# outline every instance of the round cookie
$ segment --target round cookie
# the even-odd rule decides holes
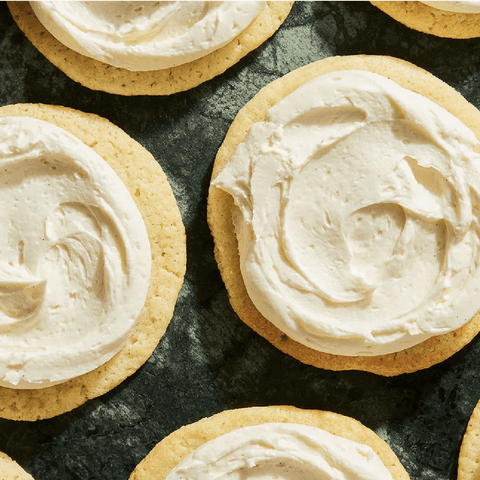
[[[2,480],[34,480],[32,476],[26,472],[13,460],[9,456],[2,452],[0,452],[0,471],[2,474]]]
[[[208,220],[215,244],[215,256],[233,308],[242,321],[282,351],[307,364],[330,370],[362,370],[386,376],[392,376],[427,368],[448,358],[472,340],[480,329],[480,314],[476,314],[472,320],[457,330],[428,340],[411,348],[392,354],[377,356],[345,356],[328,354],[314,350],[292,340],[261,315],[248,296],[240,270],[237,240],[232,220],[233,200],[229,194],[217,188],[210,187],[208,202]],[[384,76],[404,87],[420,94],[439,104],[462,121],[480,138],[480,112],[452,88],[427,72],[405,61],[389,57],[360,55],[327,58],[298,69],[272,83],[260,91],[238,114],[231,126],[216,156],[211,180],[217,176],[229,159],[237,145],[243,141],[251,125],[264,119],[269,108],[312,78],[333,71],[354,69],[370,71]]]
[[[109,361],[93,371],[60,384],[48,388],[19,390],[0,387],[0,417],[9,419],[33,421],[52,417],[71,410],[91,399],[110,391],[143,365],[153,352],[172,318],[178,294],[182,285],[186,266],[186,243],[185,232],[179,209],[166,176],[151,154],[119,128],[103,118],[64,107],[36,104],[17,104],[0,108],[0,117],[24,115],[47,121],[68,131],[92,148],[114,169],[129,191],[143,217],[150,241],[152,260],[152,272],[146,302],[137,324],[126,345]]]
[[[63,45],[50,34],[37,19],[28,2],[9,2],[8,6],[15,21],[35,47],[52,63],[73,80],[91,89],[122,95],[168,95],[190,89],[219,75],[268,39],[281,25],[290,11],[293,2],[281,2],[271,1],[239,36],[223,47],[198,60],[179,66],[163,70],[136,72],[111,66],[79,54]]]
[[[461,445],[458,463],[458,480],[474,480],[479,478],[480,474],[480,400],[475,407],[469,420],[465,434]]]
[[[462,39],[480,37],[480,13],[460,13],[444,11],[430,6],[418,1],[371,1],[372,4],[399,22],[412,29],[440,37]]]
[[[390,447],[379,436],[356,420],[345,416],[330,412],[313,410],[304,410],[289,406],[272,406],[268,407],[256,407],[225,411],[181,428],[172,433],[157,444],[147,456],[139,464],[132,473],[129,480],[163,480],[180,461],[196,449],[205,443],[224,434],[239,428],[273,422],[303,424],[322,429],[332,434],[368,445],[373,449],[390,472],[394,480],[408,480],[409,476]]]

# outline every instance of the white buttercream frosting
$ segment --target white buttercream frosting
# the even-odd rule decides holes
[[[480,13],[480,1],[472,0],[466,1],[423,1],[422,3],[430,6],[440,10],[456,13]]]
[[[143,71],[164,69],[183,64],[198,59],[227,44],[243,31],[264,7],[265,2],[252,1],[198,2],[181,1],[167,2],[120,2],[43,1],[30,3],[37,17],[49,32],[65,45],[79,53],[111,65],[135,71]]]
[[[40,388],[59,383],[92,370],[108,360],[121,349],[132,330],[145,302],[151,270],[151,256],[149,242],[143,219],[128,191],[111,167],[92,149],[64,130],[50,123],[26,117],[5,117],[0,120],[0,284],[0,385],[15,388]]]
[[[179,463],[168,476],[166,480],[212,480],[216,479],[231,480],[245,480],[249,479],[264,480],[278,479],[285,480],[313,480],[325,478],[339,480],[392,480],[391,474],[373,450],[368,446],[329,433],[321,429],[305,425],[284,423],[269,423],[260,425],[244,427],[221,436],[204,444]]]
[[[237,206],[234,219],[238,240],[242,274],[249,295],[259,311],[270,321],[294,340],[319,351],[344,355],[377,355],[396,352],[419,343],[433,336],[451,331],[465,324],[480,308],[479,230],[480,156],[472,150],[479,145],[474,133],[443,108],[381,76],[365,71],[340,71],[320,76],[308,82],[271,108],[264,122],[254,124],[213,184],[231,194]]]

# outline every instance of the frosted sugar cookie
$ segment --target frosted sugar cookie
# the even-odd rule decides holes
[[[185,234],[178,207],[166,177],[152,155],[120,129],[101,117],[57,106],[19,104],[0,108],[0,196],[2,202],[0,264],[0,417],[18,420],[34,420],[51,417],[68,411],[112,389],[137,370],[151,355],[169,323],[183,279],[186,261]]]
[[[480,37],[480,2],[476,1],[427,1],[423,2],[417,1],[372,1],[371,3],[388,15],[408,27],[418,31],[441,37],[463,39]]]
[[[463,439],[460,451],[458,465],[458,480],[475,480],[479,478],[480,474],[480,401],[473,411],[467,426],[466,432]]]
[[[7,455],[0,451],[0,471],[2,474],[2,480],[34,480],[32,476],[19,466],[18,463],[13,460]]]
[[[122,95],[166,95],[190,89],[222,73],[264,42],[278,29],[290,11],[293,2],[33,2],[10,2],[9,7],[15,21],[33,44],[46,58],[74,80],[89,88]]]
[[[409,476],[391,449],[379,436],[356,420],[330,412],[300,409],[288,406],[246,408],[223,412],[179,429],[158,443],[132,473],[130,480],[165,479],[189,478],[199,480],[214,472],[223,478],[238,478],[239,469],[243,478],[263,474],[269,478],[277,474],[284,479],[285,472],[298,473],[302,479],[310,475],[314,478],[330,478],[332,470],[344,473],[346,479],[381,479],[407,480]]]
[[[426,368],[447,358],[468,343],[479,330],[476,259],[478,254],[477,208],[480,183],[478,145],[480,112],[450,87],[417,66],[390,57],[354,56],[328,58],[298,69],[266,87],[238,113],[216,157],[209,194],[208,219],[215,243],[215,255],[233,307],[241,319],[278,348],[303,362],[331,370],[358,369],[391,376]]]

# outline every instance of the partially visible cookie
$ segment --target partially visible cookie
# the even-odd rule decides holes
[[[480,37],[480,13],[452,12],[435,8],[419,1],[371,1],[372,4],[393,18],[411,29],[441,37],[461,39]]]
[[[461,445],[458,463],[458,480],[477,480],[480,476],[480,400],[475,407],[469,420],[465,434]]]
[[[203,419],[193,424],[185,426],[172,433],[157,444],[135,469],[129,480],[163,480],[180,461],[196,449],[205,443],[224,434],[243,427],[273,422],[278,423],[293,423],[302,424],[322,429],[334,435],[346,438],[371,447],[390,472],[394,480],[408,480],[409,476],[392,450],[379,436],[356,420],[345,416],[330,412],[313,410],[304,410],[289,406],[271,406],[267,407],[256,407],[225,411],[211,417]]]
[[[470,342],[480,330],[480,317],[478,313],[464,326],[447,334],[433,337],[413,347],[391,354],[376,356],[347,356],[328,354],[305,346],[291,339],[261,315],[249,297],[241,274],[237,240],[232,219],[234,204],[232,196],[220,189],[211,186],[209,191],[208,208],[208,220],[215,244],[215,256],[233,308],[241,320],[282,351],[307,364],[330,370],[362,370],[386,376],[392,376],[416,371],[427,368],[448,358]],[[298,69],[273,82],[263,89],[241,110],[232,124],[216,157],[211,180],[216,178],[231,156],[236,147],[243,141],[252,124],[263,121],[268,110],[283,98],[314,77],[330,72],[342,70],[367,70],[387,77],[402,86],[426,97],[440,105],[463,122],[480,138],[480,112],[456,91],[426,71],[408,62],[391,57],[359,55],[327,58]]]
[[[150,242],[152,258],[152,271],[146,302],[136,326],[127,343],[117,355],[100,367],[86,374],[63,383],[43,389],[21,390],[0,387],[0,417],[9,419],[30,421],[53,417],[78,407],[89,399],[97,397],[112,389],[141,367],[151,355],[171,320],[179,291],[182,285],[186,266],[186,244],[185,233],[179,209],[166,175],[150,153],[119,128],[103,118],[64,107],[36,104],[18,104],[0,108],[0,117],[22,115],[37,118],[57,125],[68,131],[92,148],[114,169],[129,191],[143,217]]]
[[[65,46],[53,37],[36,18],[28,2],[9,2],[8,6],[15,21],[31,42],[47,59],[75,81],[91,89],[122,95],[168,95],[190,89],[219,75],[268,39],[281,25],[290,11],[293,2],[274,2],[267,2],[266,6],[245,30],[230,43],[204,57],[186,64],[163,70],[136,72],[111,66],[81,55]]]
[[[18,463],[11,459],[9,456],[2,452],[0,452],[0,468],[1,476],[2,480],[34,480],[32,476],[19,466]]]

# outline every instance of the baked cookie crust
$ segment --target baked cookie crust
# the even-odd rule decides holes
[[[464,39],[480,37],[480,14],[476,13],[459,13],[444,11],[435,8],[418,1],[371,1],[372,4],[391,17],[409,28],[425,33],[447,38]]]
[[[291,9],[293,2],[270,1],[260,13],[244,31],[228,44],[204,57],[192,62],[168,69],[143,72],[134,72],[109,65],[82,55],[66,47],[52,36],[37,19],[28,2],[8,2],[8,7],[16,23],[35,47],[52,63],[72,79],[88,88],[126,96],[139,95],[167,95],[191,89],[219,75],[272,36],[284,21]]]
[[[0,418],[32,421],[49,418],[69,411],[111,390],[141,367],[151,355],[164,333],[173,315],[175,304],[183,281],[186,265],[186,243],[185,232],[179,209],[166,176],[157,162],[149,152],[124,132],[104,118],[64,107],[38,104],[17,104],[0,108],[0,117],[23,115],[47,121],[67,130],[96,151],[115,171],[129,191],[143,217],[149,238],[152,256],[152,272],[146,302],[136,326],[127,343],[111,360],[93,371],[63,383],[42,389],[17,390],[0,386]]]
[[[475,480],[480,478],[480,400],[475,407],[469,420],[465,434],[461,445],[458,463],[458,480]]]
[[[224,434],[239,428],[273,422],[303,424],[323,429],[329,433],[368,445],[374,450],[391,473],[394,480],[406,480],[410,478],[398,459],[387,443],[371,430],[353,418],[330,412],[314,410],[304,410],[289,406],[271,406],[267,407],[254,407],[225,411],[181,428],[175,431],[158,443],[146,457],[139,464],[132,473],[129,480],[163,480],[180,461],[196,449],[205,443]]]
[[[227,193],[211,186],[209,190],[208,207],[208,221],[215,243],[215,256],[233,308],[241,320],[279,349],[304,363],[328,370],[362,370],[385,376],[393,376],[425,369],[448,358],[470,342],[480,330],[480,317],[478,313],[463,327],[444,335],[433,337],[422,343],[400,352],[379,356],[344,356],[328,354],[311,349],[294,341],[263,317],[250,300],[241,275],[237,241],[232,220],[232,214],[234,206],[233,198]],[[480,112],[452,88],[426,71],[408,62],[391,57],[358,55],[331,57],[315,62],[294,71],[266,86],[248,103],[241,109],[231,126],[216,156],[212,176],[212,181],[227,163],[237,145],[243,141],[251,125],[264,120],[268,109],[312,78],[332,71],[356,69],[370,71],[387,77],[403,87],[425,96],[440,105],[463,122],[480,138]]]
[[[0,471],[2,475],[2,480],[34,480],[32,476],[26,472],[13,460],[9,456],[2,452],[0,452]]]

